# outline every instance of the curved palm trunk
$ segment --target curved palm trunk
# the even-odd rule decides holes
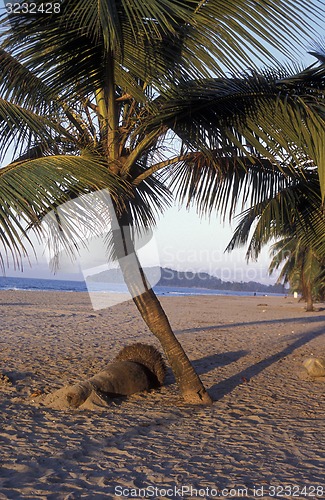
[[[187,402],[199,404],[211,404],[212,400],[194,369],[182,347],[172,330],[170,323],[157,297],[146,280],[143,270],[136,254],[129,227],[127,224],[123,224],[127,218],[127,214],[117,220],[120,229],[113,231],[114,244],[115,249],[125,282],[136,306],[145,322],[151,331],[157,338],[160,342],[172,369],[183,397]]]

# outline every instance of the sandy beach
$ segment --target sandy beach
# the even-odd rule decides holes
[[[161,301],[177,335],[214,400],[212,407],[192,407],[184,403],[179,395],[172,373],[168,370],[166,385],[158,390],[114,401],[107,407],[59,411],[44,405],[46,395],[66,385],[91,377],[115,357],[122,347],[134,342],[150,343],[159,348],[159,344],[146,327],[131,301],[94,312],[87,293],[0,291],[1,328],[0,403],[1,435],[0,499],[68,499],[133,498],[137,497],[162,498],[325,498],[325,379],[309,377],[302,364],[307,357],[325,355],[325,306],[318,303],[316,312],[306,313],[303,304],[289,297],[162,297]]]

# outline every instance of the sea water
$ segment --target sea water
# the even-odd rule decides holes
[[[13,277],[0,277],[0,290],[15,290],[38,291],[52,291],[75,292],[87,292],[88,290],[85,281],[73,281],[54,279],[23,278]],[[189,296],[206,295],[251,296],[256,294],[258,296],[265,296],[265,293],[261,292],[225,290],[208,289],[189,287],[178,287],[156,286],[152,288],[158,296]],[[126,293],[127,289],[125,284],[115,283],[109,283],[93,282],[91,285],[91,292],[104,292]],[[267,293],[271,296],[282,296],[285,294],[275,293]]]

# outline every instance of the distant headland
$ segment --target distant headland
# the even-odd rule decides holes
[[[246,282],[224,281],[217,277],[209,275],[208,273],[202,272],[196,273],[188,271],[180,271],[168,268],[156,267],[150,267],[144,269],[147,277],[150,283],[155,283],[155,286],[174,287],[199,288],[203,289],[216,290],[241,291],[247,291],[265,293],[287,293],[283,285],[268,285],[253,281]],[[114,283],[123,283],[123,277],[120,269],[111,269],[92,275],[86,277],[87,281],[91,282]],[[160,276],[159,281],[156,279]]]

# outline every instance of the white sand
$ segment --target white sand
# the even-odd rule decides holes
[[[199,498],[258,498],[275,498],[282,485],[287,487],[285,498],[325,498],[325,417],[324,378],[310,379],[301,364],[310,356],[325,356],[325,308],[320,306],[319,312],[306,313],[302,304],[289,298],[259,297],[163,297],[162,303],[181,342],[215,401],[211,408],[191,407],[183,403],[169,369],[166,387],[155,392],[133,396],[123,401],[115,401],[109,407],[93,410],[57,411],[42,405],[45,395],[65,385],[91,376],[102,369],[124,345],[138,341],[160,345],[147,329],[131,301],[108,309],[93,312],[87,294],[75,293],[1,291],[0,296],[1,326],[1,358],[0,373],[9,377],[11,385],[4,375],[0,381],[1,441],[0,499],[90,499],[135,497],[138,488],[145,488],[149,498]]]

